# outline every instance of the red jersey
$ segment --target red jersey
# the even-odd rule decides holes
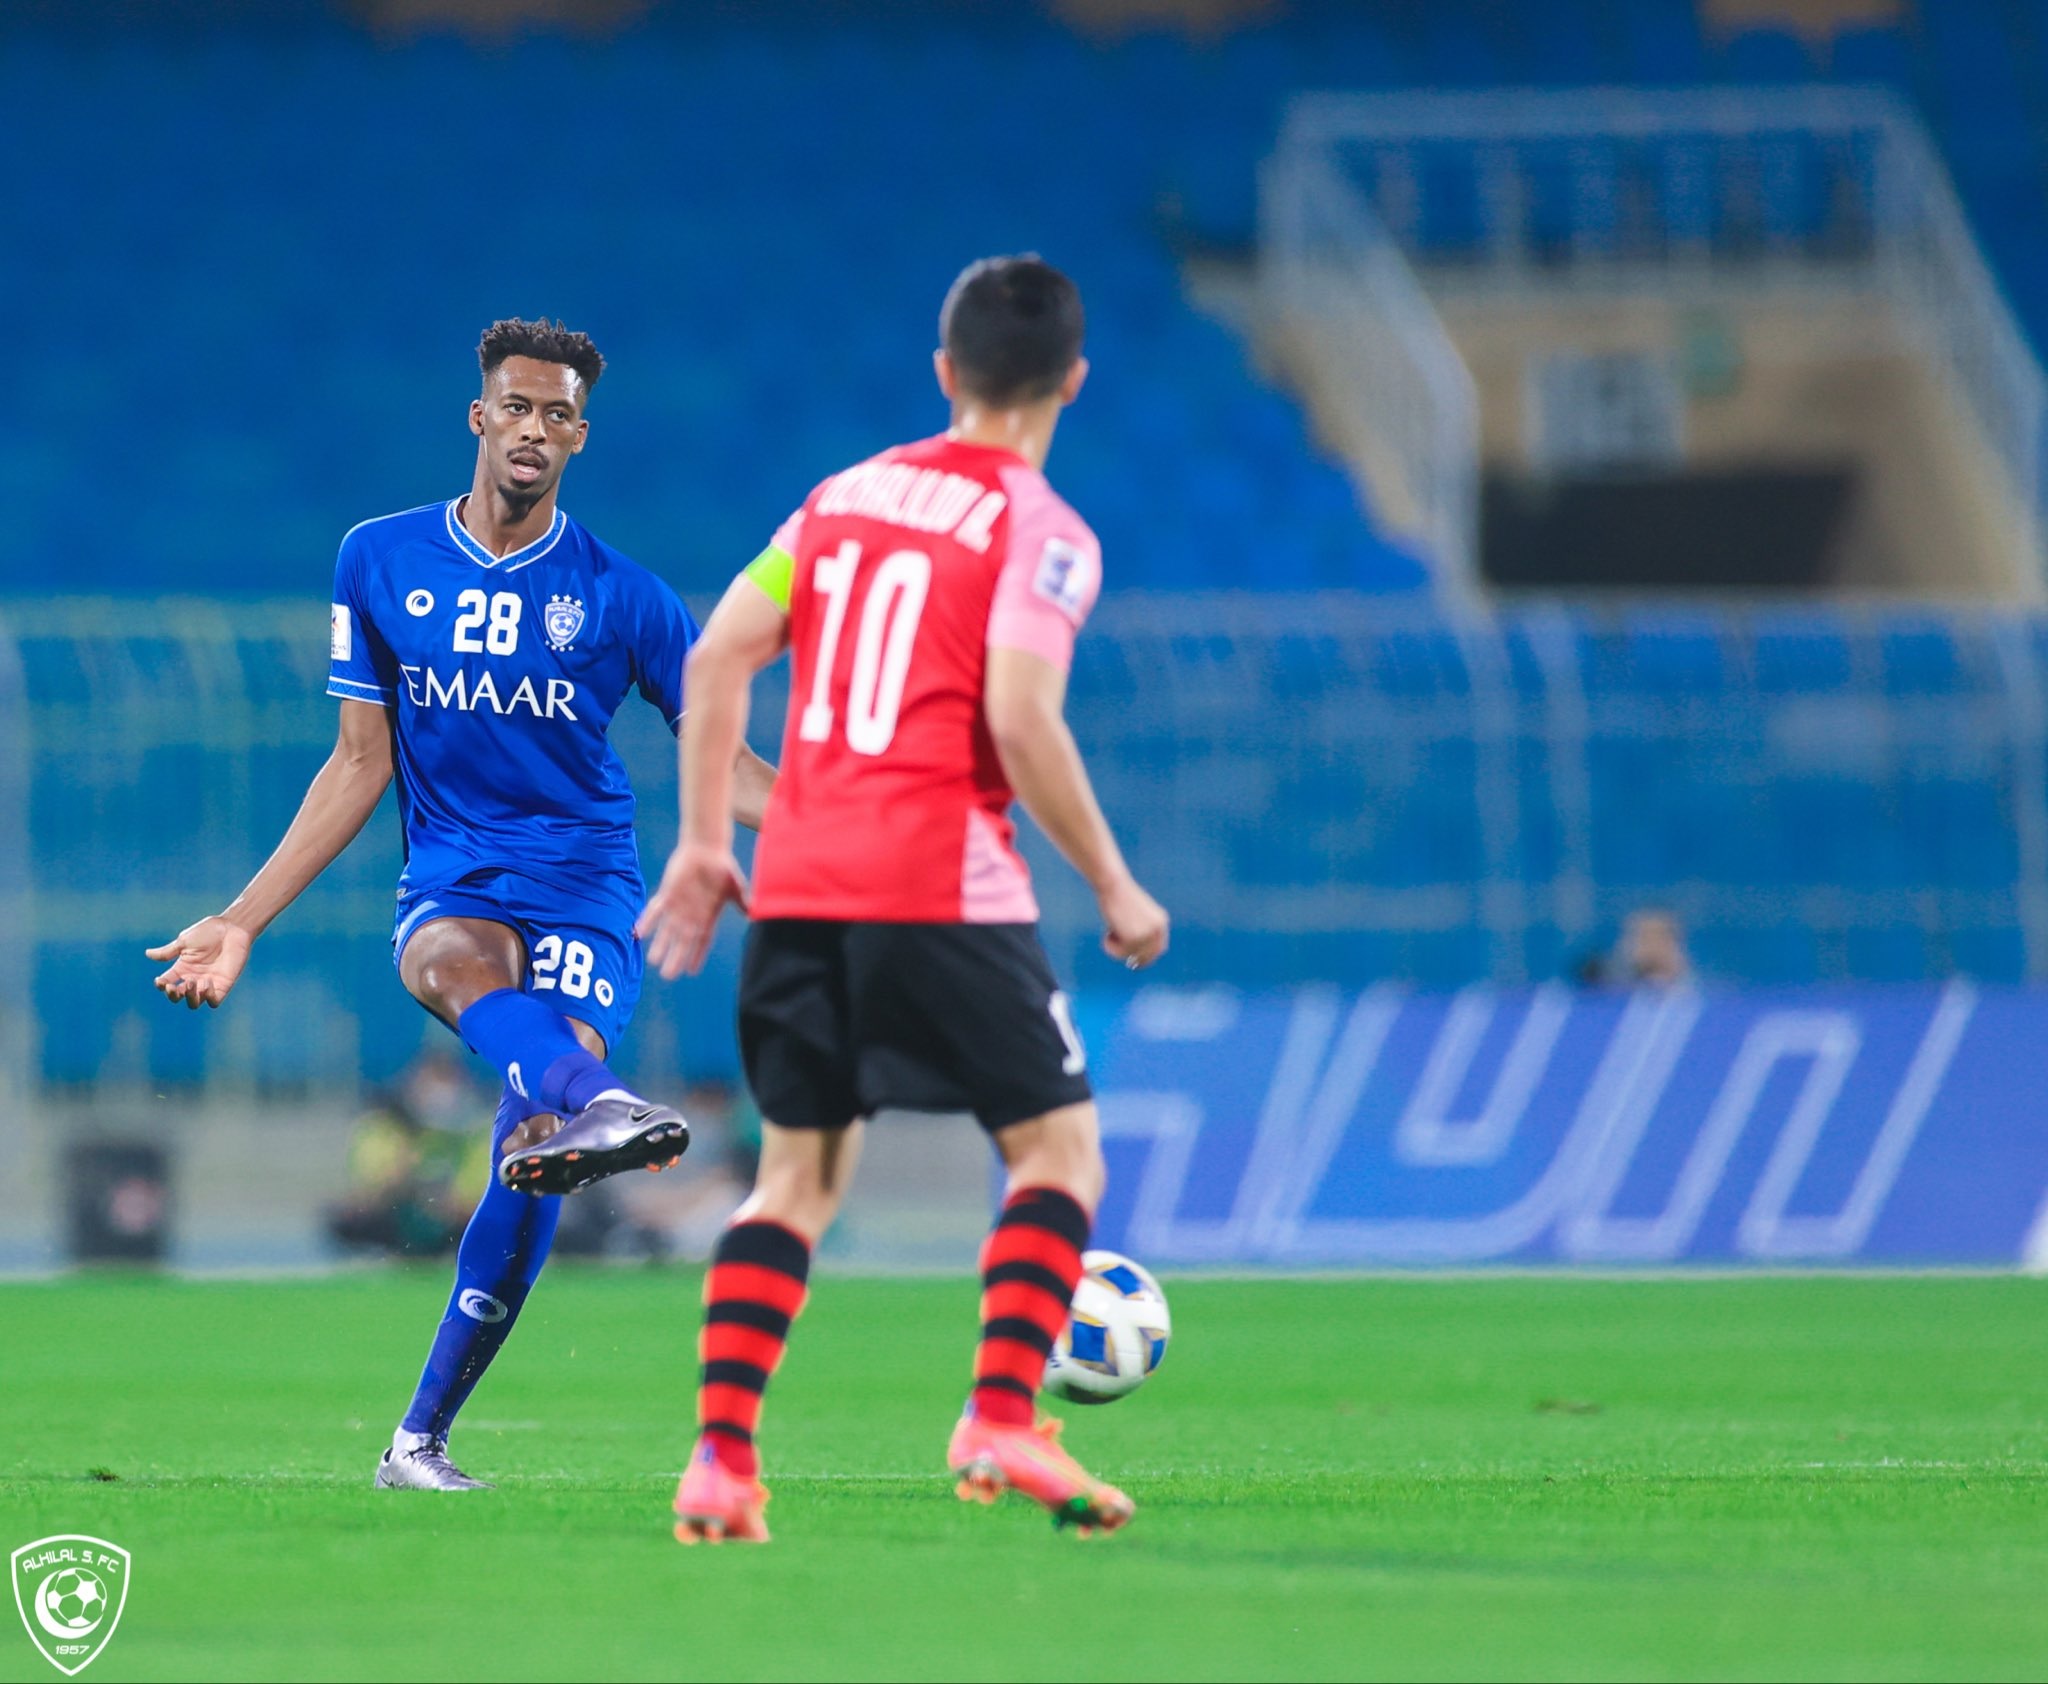
[[[780,767],[755,854],[753,916],[882,922],[1007,923],[1035,921],[1038,909],[1007,813],[1014,800],[983,713],[987,648],[1020,649],[1067,668],[1075,637],[1100,591],[1100,551],[1094,535],[1037,471],[1012,452],[936,438],[892,449],[821,483],[749,572],[789,613],[793,675]]]

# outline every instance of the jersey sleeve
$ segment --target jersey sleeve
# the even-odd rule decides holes
[[[789,612],[794,580],[795,561],[804,515],[801,509],[788,518],[777,531],[767,547],[743,570],[743,575],[760,588],[785,615]]]
[[[632,674],[636,688],[645,700],[660,709],[672,732],[679,729],[684,708],[683,675],[687,653],[699,636],[699,627],[685,604],[673,589],[651,574],[639,574],[633,623]]]
[[[361,541],[353,531],[343,541],[337,558],[330,623],[330,669],[326,693],[342,699],[364,701],[390,708],[396,705],[397,664],[368,610],[368,583],[365,571],[366,556]]]
[[[1100,546],[1092,531],[1037,475],[1020,472],[1004,475],[1010,502],[1007,548],[991,605],[986,641],[989,647],[1011,649],[1037,656],[1065,670],[1070,666],[1075,639],[1096,602],[1101,586]]]

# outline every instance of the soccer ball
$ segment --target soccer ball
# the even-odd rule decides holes
[[[1067,1325],[1060,1335],[1045,1370],[1044,1388],[1054,1396],[1079,1404],[1104,1404],[1132,1393],[1163,1361],[1171,1331],[1170,1311],[1158,1283],[1144,1268],[1118,1253],[1093,1249],[1083,1256],[1084,1273],[1076,1288]]]
[[[105,1586],[96,1575],[82,1568],[68,1568],[59,1573],[44,1593],[46,1606],[56,1621],[76,1635],[82,1635],[93,1629],[104,1615],[107,1598]]]

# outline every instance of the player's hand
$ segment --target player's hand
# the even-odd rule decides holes
[[[1105,930],[1103,950],[1135,970],[1151,965],[1164,953],[1169,943],[1170,919],[1164,908],[1128,875],[1098,896]]]
[[[154,986],[172,1001],[182,1001],[191,1009],[219,1006],[225,1001],[246,964],[253,939],[245,929],[217,916],[201,919],[164,945],[146,950],[148,959],[172,962],[154,981]]]
[[[648,961],[665,980],[673,980],[685,971],[696,974],[705,961],[720,912],[728,902],[746,910],[749,887],[731,851],[685,842],[671,853],[658,888],[635,925],[635,933],[645,942]]]

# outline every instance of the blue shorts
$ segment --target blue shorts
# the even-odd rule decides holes
[[[643,976],[643,955],[628,914],[604,917],[605,909],[590,902],[566,901],[560,892],[511,871],[490,869],[468,873],[448,886],[407,889],[399,899],[393,938],[394,964],[400,963],[409,938],[423,923],[446,917],[483,919],[508,926],[519,934],[527,950],[528,966],[524,987],[569,1017],[588,1023],[602,1036],[608,1053],[616,1051],[637,1004]]]

